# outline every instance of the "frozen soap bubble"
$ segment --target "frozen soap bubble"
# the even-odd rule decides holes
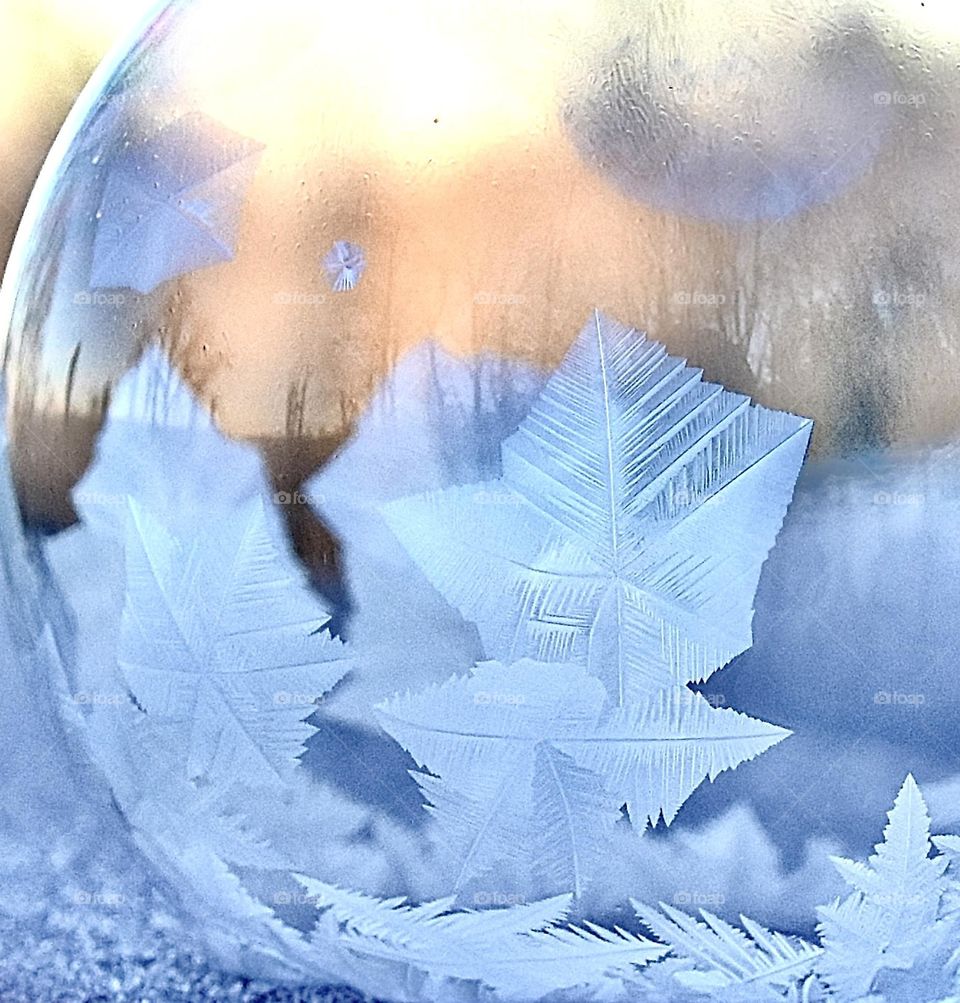
[[[201,0],[165,6],[95,75],[59,136],[27,209],[2,289],[7,429],[0,497],[5,598],[0,629],[12,675],[0,722],[19,750],[0,773],[19,796],[10,815],[35,833],[51,811],[85,813],[114,840],[124,831],[174,896],[180,919],[230,972],[289,983],[344,983],[388,999],[671,998],[694,961],[663,960],[678,929],[654,903],[756,919],[813,938],[814,907],[838,894],[825,851],[788,875],[780,865],[775,799],[816,768],[809,693],[750,661],[755,641],[788,632],[792,663],[821,664],[823,633],[804,617],[824,540],[817,474],[795,485],[811,447],[823,464],[851,451],[872,473],[871,497],[900,498],[911,479],[875,460],[880,449],[926,443],[956,431],[958,370],[933,363],[960,346],[948,278],[956,269],[953,36],[898,8],[856,2],[839,16],[818,2],[701,6],[547,0],[359,5]],[[837,525],[908,535],[925,521],[906,505],[865,506],[861,482],[839,496]],[[776,941],[806,979],[819,952],[808,944]],[[734,977],[722,965],[697,985]]]

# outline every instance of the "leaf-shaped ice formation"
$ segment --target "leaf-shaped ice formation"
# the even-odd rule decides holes
[[[452,979],[476,981],[515,1000],[533,1000],[580,986],[589,986],[591,998],[602,998],[604,992],[622,994],[622,978],[666,953],[665,947],[618,928],[612,931],[590,924],[580,927],[562,925],[571,899],[567,896],[485,911],[455,911],[449,898],[411,908],[401,899],[383,901],[297,876],[317,908],[332,913],[342,928],[343,944],[365,959],[411,966],[437,980]]]
[[[126,537],[127,591],[120,636],[119,665],[135,699],[152,720],[169,734],[169,747],[180,756],[190,778],[223,779],[240,776],[249,784],[271,783],[293,768],[313,728],[304,721],[316,708],[314,702],[336,684],[350,667],[341,643],[315,631],[329,618],[293,564],[271,538],[262,502],[255,500],[237,512],[230,524],[195,535],[190,549],[181,548],[158,521],[131,500]]]
[[[583,880],[582,849],[596,846],[604,828],[624,802],[638,828],[662,815],[668,824],[691,792],[704,780],[757,755],[785,737],[789,732],[728,709],[716,710],[703,697],[683,688],[661,691],[632,707],[608,710],[604,686],[581,666],[521,661],[510,666],[483,662],[469,676],[456,677],[418,694],[397,697],[376,707],[383,727],[409,751],[418,765],[441,777],[417,776],[422,788],[436,809],[441,840],[460,852],[460,883],[490,867],[493,860],[516,859],[531,845],[548,851],[541,865],[549,872],[567,874],[576,890]],[[559,828],[544,835],[545,817]]]
[[[923,953],[937,923],[948,858],[942,854],[931,858],[930,821],[922,795],[912,776],[908,775],[890,812],[884,838],[866,864],[839,858],[834,859],[838,870],[855,891],[842,902],[838,900],[818,910],[821,922],[818,928],[825,951],[820,967],[827,984],[844,999],[867,995],[882,968],[909,969]]]
[[[515,876],[532,875],[537,894],[554,894],[570,891],[579,899],[592,875],[599,870],[620,812],[598,776],[544,740],[534,747],[532,771],[528,749],[517,749],[499,769],[477,774],[464,783],[448,782],[427,773],[413,773],[428,803],[426,807],[435,820],[433,837],[449,861],[455,892],[473,891],[473,902],[489,900],[488,882],[498,889],[514,881],[503,869],[513,865]]]
[[[660,912],[633,900],[634,911],[644,924],[679,957],[694,960],[697,970],[676,972],[677,981],[690,988],[707,993],[733,986],[765,985],[783,987],[794,985],[810,975],[823,949],[798,938],[791,938],[768,930],[746,917],[740,917],[745,933],[706,910],[700,910],[703,923],[666,904],[660,903]]]
[[[458,487],[388,503],[384,510],[391,528],[432,583],[468,618],[477,623],[488,655],[507,661],[526,656],[587,664],[620,706],[639,700],[657,688],[703,679],[750,646],[753,601],[762,565],[780,529],[808,443],[810,421],[750,404],[747,398],[702,381],[700,373],[642,334],[596,313],[518,430],[503,446],[503,477],[479,486]]]
[[[680,679],[707,675],[719,660],[749,644],[749,609],[760,565],[779,526],[807,438],[807,422],[749,406],[746,399],[701,382],[698,374],[630,331],[597,317],[593,329],[581,339],[569,362],[578,364],[582,379],[565,379],[563,370],[548,388],[547,401],[531,417],[534,429],[522,429],[514,462],[514,442],[507,443],[505,465],[515,485],[524,485],[524,471],[536,468],[539,442],[552,447],[550,482],[562,481],[566,435],[557,436],[546,425],[555,415],[573,411],[591,366],[602,376],[595,395],[603,401],[604,426],[600,435],[607,457],[600,470],[585,470],[576,479],[577,489],[598,482],[606,490],[609,515],[602,512],[603,496],[591,498],[579,530],[592,556],[602,552],[606,541],[606,565],[618,580],[652,590],[654,595],[638,597],[641,603],[664,599],[673,612],[664,619],[684,634],[682,612],[691,600],[701,620],[725,601],[748,615],[736,642],[720,641],[704,665],[690,667],[691,652],[675,651],[673,661],[689,666],[680,672]],[[765,512],[742,496],[750,487],[741,477],[772,450],[784,444],[798,431],[780,498],[768,498]],[[555,518],[577,531],[576,497],[567,502],[552,505]],[[724,544],[709,541],[704,522],[731,523],[734,539],[721,532]],[[628,618],[638,605],[616,600],[618,621],[627,633],[636,627]],[[717,615],[711,624],[718,639],[734,628],[726,614]],[[749,508],[768,517],[759,524],[744,517]],[[720,578],[728,590],[726,600],[716,594]],[[744,604],[743,586],[750,586]]]

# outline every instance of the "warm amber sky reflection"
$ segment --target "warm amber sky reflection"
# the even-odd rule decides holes
[[[430,336],[458,353],[492,349],[549,366],[557,362],[592,308],[598,306],[659,338],[706,369],[708,376],[770,404],[816,417],[820,445],[865,410],[888,407],[895,439],[951,434],[960,415],[958,367],[931,364],[959,347],[954,332],[940,329],[951,289],[917,292],[910,283],[931,272],[918,247],[936,245],[941,259],[960,256],[951,219],[954,126],[940,114],[954,99],[931,91],[924,109],[892,107],[889,134],[876,138],[877,153],[830,201],[775,222],[742,227],[700,220],[623,194],[580,156],[560,123],[559,107],[619,42],[650,32],[648,63],[665,82],[693,66],[688,112],[744,136],[765,157],[808,146],[806,118],[838,145],[826,148],[821,169],[829,175],[874,129],[876,83],[852,81],[810,57],[811,37],[858,50],[864,39],[884,37],[890,93],[919,86],[921,65],[896,67],[896,45],[915,43],[948,84],[960,16],[946,4],[854,3],[840,25],[836,3],[798,3],[799,16],[777,17],[767,2],[651,4],[531,1],[520,18],[507,0],[468,5],[425,0],[415,5],[326,5],[280,0],[266,19],[244,6],[227,20],[218,2],[196,7],[182,29],[181,83],[212,117],[267,144],[248,199],[235,262],[194,273],[181,282],[179,343],[194,346],[183,363],[200,371],[213,349],[221,365],[198,376],[228,429],[243,435],[282,430],[286,387],[306,376],[308,427],[337,433],[345,413],[357,413],[399,353]],[[370,265],[357,291],[340,296],[327,289],[318,260],[339,237],[363,245]],[[879,247],[898,263],[907,258],[906,276],[867,264]],[[878,307],[883,297],[919,305],[891,321]],[[726,72],[731,52],[743,54],[732,75]],[[923,141],[936,118],[934,142]]]
[[[149,5],[148,0],[4,0],[0,5],[0,36],[3,40],[3,58],[0,62],[0,263],[5,261],[20,215],[45,155],[63,119],[89,75],[110,44],[127,31]]]
[[[818,420],[817,442],[832,444],[869,412],[885,412],[890,438],[901,442],[955,433],[960,421],[960,367],[948,363],[960,350],[954,262],[959,261],[955,115],[960,12],[948,3],[799,1],[771,10],[768,0],[639,2],[567,0],[345,4],[282,0],[263,5],[209,0],[185,10],[166,61],[164,118],[193,105],[226,126],[266,145],[244,209],[235,260],[174,280],[134,305],[149,322],[99,335],[118,339],[112,359],[78,375],[85,402],[130,361],[143,330],[159,328],[185,373],[232,433],[260,436],[283,431],[289,386],[307,380],[307,430],[338,435],[404,349],[430,336],[463,353],[489,349],[553,366],[595,305],[649,332],[729,386]],[[625,193],[577,150],[560,114],[626,39],[664,90],[686,85],[681,104],[689,116],[662,156],[682,153],[683,130],[728,130],[774,165],[827,137],[819,171],[828,175],[858,157],[862,139],[877,146],[832,198],[781,219],[746,225],[706,220]],[[29,121],[41,148],[100,47],[136,12],[136,3],[7,3],[11,24],[46,54],[17,58],[2,72],[20,76],[13,115]],[[357,290],[332,293],[319,262],[337,238],[363,245],[369,266]],[[925,92],[923,105],[892,105],[888,122],[877,116],[876,83],[858,77],[872,44],[882,51],[891,94]],[[64,331],[49,332],[49,385],[58,391],[75,341],[86,337],[80,313],[65,313]],[[21,177],[34,170],[39,156],[5,143],[4,157],[22,156]]]

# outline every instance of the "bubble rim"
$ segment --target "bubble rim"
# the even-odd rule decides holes
[[[182,0],[153,0],[148,8],[110,47],[76,97],[45,156],[16,229],[0,284],[0,331],[10,338],[17,295],[29,261],[29,243],[41,222],[43,213],[54,193],[60,167],[74,142],[86,124],[99,98],[153,26],[175,9],[182,6]]]

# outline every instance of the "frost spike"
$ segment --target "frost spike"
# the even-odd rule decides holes
[[[908,774],[890,811],[882,839],[866,864],[838,858],[835,863],[843,877],[856,889],[845,899],[817,909],[821,921],[818,929],[825,951],[821,967],[825,981],[837,994],[854,998],[868,994],[879,972],[885,968],[910,969],[940,926],[937,922],[941,899],[946,886],[944,875],[948,861],[944,854],[931,858],[930,821],[924,799],[912,775]]]
[[[693,960],[700,968],[694,972],[678,972],[675,978],[687,987],[704,991],[721,989],[731,986],[756,984],[785,987],[795,984],[810,974],[823,950],[798,938],[792,939],[770,931],[741,915],[741,922],[749,935],[709,912],[701,909],[702,923],[661,901],[660,912],[631,899],[638,918],[679,957]]]
[[[634,824],[640,828],[648,817],[655,821],[661,811],[668,823],[699,783],[756,756],[790,733],[729,709],[714,709],[704,698],[688,690],[664,691],[633,708],[605,711],[602,686],[580,666],[543,664],[527,660],[509,666],[484,662],[471,675],[457,678],[413,696],[396,698],[376,708],[381,723],[410,753],[418,765],[463,788],[517,772],[516,756],[525,755],[531,775],[537,748],[545,742],[597,777],[614,809],[627,802]]]
[[[513,999],[540,999],[547,995],[588,985],[594,994],[622,995],[622,979],[635,973],[636,968],[662,957],[667,949],[644,938],[618,929],[610,931],[591,924],[584,928],[561,925],[570,902],[569,895],[523,905],[480,911],[439,911],[431,904],[419,907],[424,913],[396,902],[383,902],[327,885],[303,876],[297,876],[319,909],[330,909],[343,927],[342,943],[362,958],[386,960],[413,966],[435,978],[477,981]]]

